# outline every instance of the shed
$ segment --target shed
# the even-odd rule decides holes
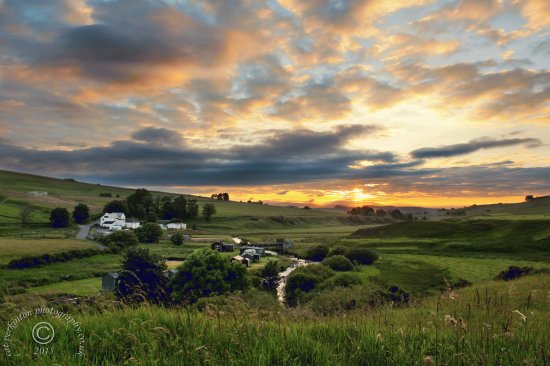
[[[243,256],[238,255],[231,258],[231,262],[235,261],[239,262],[239,263],[247,266],[248,268],[250,261],[248,258],[244,258]]]
[[[102,276],[102,289],[108,291],[114,291],[119,281],[119,273],[115,272],[110,272]]]

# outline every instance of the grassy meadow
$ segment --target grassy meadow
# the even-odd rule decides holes
[[[25,269],[8,269],[7,262],[21,257],[97,247],[97,243],[73,239],[79,228],[52,229],[48,222],[50,208],[59,206],[71,209],[78,202],[86,202],[97,214],[107,201],[128,196],[134,190],[0,171],[0,323],[23,311],[46,303],[78,317],[86,336],[87,359],[74,356],[75,340],[63,327],[62,320],[55,320],[58,335],[53,356],[33,355],[30,338],[31,322],[22,322],[12,337],[18,353],[9,359],[0,351],[0,365],[40,364],[146,365],[238,364],[247,365],[358,365],[363,364],[386,365],[471,365],[542,365],[550,363],[547,347],[550,342],[550,201],[544,198],[519,204],[471,206],[462,217],[430,216],[428,220],[401,222],[391,219],[352,217],[338,210],[306,209],[221,201],[196,196],[199,205],[212,201],[218,211],[210,223],[199,217],[188,222],[193,241],[173,246],[166,231],[159,244],[139,244],[167,260],[168,268],[176,268],[195,250],[207,247],[215,240],[230,242],[233,236],[260,242],[286,238],[295,242],[288,254],[303,257],[310,247],[322,245],[332,248],[368,248],[380,256],[372,265],[355,265],[352,271],[334,274],[334,279],[353,278],[356,284],[316,292],[296,307],[287,307],[278,303],[274,293],[255,289],[221,298],[208,299],[200,306],[167,309],[146,305],[132,309],[117,302],[111,294],[101,291],[101,275],[119,269],[123,254],[108,253]],[[410,294],[412,300],[405,304],[387,302],[376,304],[366,301],[372,293],[395,286]],[[510,282],[494,281],[495,276],[510,266],[527,266],[543,272]],[[32,204],[31,223],[25,227],[22,237],[17,217],[22,204]],[[287,266],[290,261],[287,255],[262,258],[248,270],[253,277],[270,260],[279,260]],[[449,291],[449,284],[461,281],[472,283],[470,287]],[[29,191],[48,191],[48,197],[29,196]],[[64,302],[65,295],[82,300],[76,304]],[[108,191],[112,198],[99,197]],[[222,253],[227,258],[237,253]],[[153,192],[160,196],[172,194]]]

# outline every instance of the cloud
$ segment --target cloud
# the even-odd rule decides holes
[[[131,137],[135,140],[154,144],[169,145],[179,145],[182,141],[182,137],[178,132],[164,128],[146,127],[132,134]]]
[[[411,152],[411,157],[420,159],[446,157],[450,157],[468,154],[479,150],[519,145],[523,145],[530,148],[541,146],[542,142],[538,139],[532,138],[516,138],[514,139],[490,140],[473,140],[467,143],[457,144],[445,146],[418,149]]]

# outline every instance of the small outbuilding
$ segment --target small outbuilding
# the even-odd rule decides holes
[[[212,250],[216,250],[222,252],[233,252],[234,250],[234,244],[223,243],[222,241],[217,241],[211,244],[211,248]]]
[[[240,249],[240,253],[241,255],[247,251],[252,251],[256,254],[258,254],[261,256],[265,256],[265,249],[261,247],[249,246],[242,246]]]
[[[119,273],[115,272],[110,272],[102,276],[102,289],[108,291],[114,291],[116,288],[118,284],[119,280]]]
[[[180,230],[186,229],[186,227],[187,227],[185,223],[168,223],[167,225],[166,223],[166,228],[171,230],[173,229]]]
[[[243,256],[238,255],[231,258],[231,262],[235,262],[234,261],[247,266],[248,268],[250,261],[248,258],[244,258]]]

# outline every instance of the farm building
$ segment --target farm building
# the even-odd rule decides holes
[[[243,257],[249,260],[249,262],[256,263],[260,261],[261,255],[253,250],[254,249],[247,249],[249,250],[245,250],[241,255]]]
[[[234,244],[230,244],[224,243],[220,241],[217,241],[211,244],[211,248],[212,250],[216,250],[222,252],[233,252],[234,250]]]
[[[48,192],[42,191],[31,191],[27,193],[28,195],[35,196],[48,196]]]
[[[140,223],[138,222],[130,221],[126,221],[124,225],[125,228],[130,229],[136,229],[140,227]]]
[[[102,289],[108,291],[114,291],[117,285],[119,280],[118,281],[119,274],[115,272],[111,272],[102,276]]]
[[[186,229],[186,224],[184,223],[168,223],[167,225],[166,223],[166,228],[169,229]]]
[[[261,256],[265,256],[265,249],[260,247],[252,246],[244,246],[240,248],[240,253],[241,255],[247,251],[251,250],[252,251],[256,254],[258,254]]]
[[[115,212],[113,213],[105,213],[100,219],[100,226],[107,229],[112,230],[120,230],[125,227],[126,221],[125,213]]]
[[[249,259],[243,257],[239,255],[238,255],[231,258],[231,262],[233,262],[235,261],[239,263],[247,266],[248,267],[250,262]]]

